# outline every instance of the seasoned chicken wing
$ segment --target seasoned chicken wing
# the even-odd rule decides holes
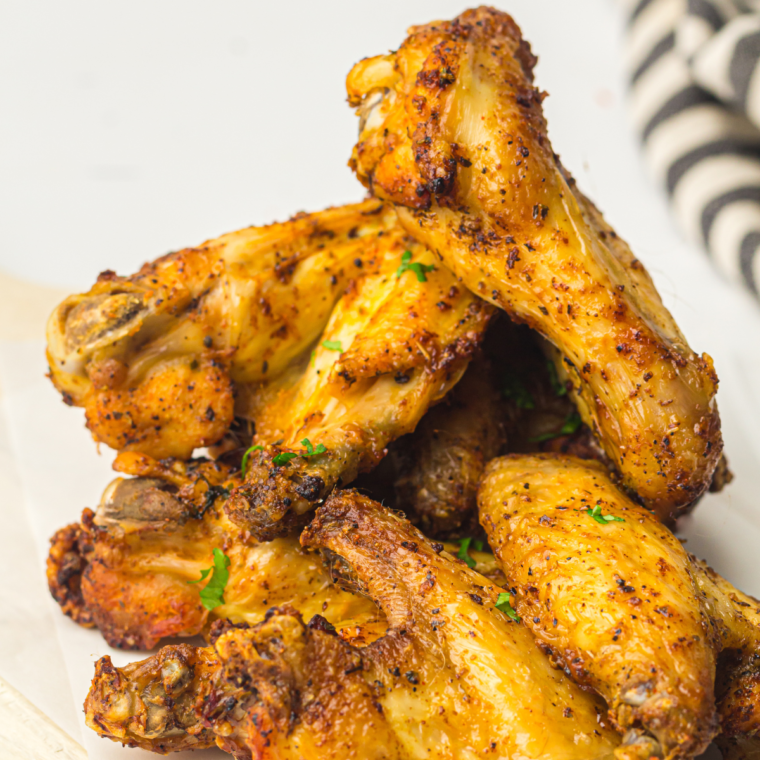
[[[705,563],[691,556],[694,578],[703,596],[711,620],[716,629],[723,653],[719,662],[716,686],[716,696],[722,732],[716,740],[726,759],[733,758],[756,757],[760,751],[760,645],[760,601],[738,590]]]
[[[600,464],[557,455],[507,456],[489,463],[479,494],[480,519],[515,597],[515,608],[540,645],[577,682],[598,692],[608,702],[610,716],[622,733],[643,730],[658,740],[664,758],[689,758],[705,749],[718,730],[714,696],[716,657],[724,645],[717,636],[691,560],[679,541],[647,510],[631,502],[612,482]]]
[[[462,379],[444,401],[429,411],[412,434],[398,441],[389,454],[394,470],[394,506],[402,510],[429,535],[437,538],[466,535],[477,525],[477,486],[487,462],[499,454],[506,441],[503,405],[488,362],[476,359],[470,366]]]
[[[275,758],[445,758],[512,757],[566,760],[573,758],[648,758],[649,742],[639,742],[624,748],[603,717],[599,703],[549,664],[524,626],[510,619],[500,595],[504,592],[433,544],[403,519],[352,491],[332,495],[303,535],[302,543],[339,559],[354,576],[353,583],[381,606],[391,626],[387,635],[365,647],[355,647],[330,634],[328,625],[318,616],[306,627],[296,613],[282,608],[253,628],[222,627],[212,650],[170,647],[144,662],[116,670],[107,658],[100,660],[85,707],[89,726],[105,737],[159,751],[209,744],[207,731],[213,732],[219,746],[242,757]]]
[[[476,497],[477,485],[487,462],[502,453],[556,451],[607,462],[606,457],[588,428],[582,423],[565,385],[559,381],[552,363],[540,349],[544,341],[528,328],[512,324],[505,316],[490,325],[485,340],[482,358],[472,362],[462,379],[443,401],[424,416],[414,433],[400,439],[389,447],[389,455],[378,468],[356,483],[372,495],[386,500],[401,510],[429,536],[436,538],[471,535],[478,530]]]
[[[541,104],[544,95],[532,86],[534,56],[511,17],[493,9],[479,7],[449,21],[414,27],[397,52],[360,61],[347,78],[349,99],[361,115],[360,136],[350,161],[358,177],[375,195],[392,201],[406,230],[437,253],[471,290],[538,331],[557,349],[557,370],[569,381],[582,418],[597,433],[609,458],[622,473],[624,482],[664,519],[685,509],[709,486],[723,447],[715,398],[717,379],[710,356],[694,354],[665,307],[644,268],[565,173],[548,140]]]
[[[85,407],[87,423],[95,439],[119,450],[136,450],[155,457],[189,458],[195,448],[218,442],[233,423],[236,394],[245,401],[245,387],[282,374],[296,359],[310,351],[347,286],[362,275],[398,266],[401,255],[412,245],[397,224],[394,213],[372,199],[363,203],[297,216],[285,223],[242,230],[160,258],[128,278],[105,271],[88,293],[70,296],[55,310],[48,323],[48,358],[52,379],[68,404]]]
[[[494,309],[459,285],[455,277],[421,246],[414,246],[394,263],[393,271],[364,276],[336,305],[313,357],[296,383],[286,374],[258,396],[251,414],[256,420],[256,444],[261,448],[250,459],[244,483],[234,490],[226,508],[231,519],[262,540],[287,534],[306,521],[308,512],[337,485],[350,483],[359,472],[372,469],[386,455],[388,443],[414,430],[426,411],[457,383],[480,344]]]
[[[138,747],[161,754],[184,750],[209,748],[216,745],[213,729],[203,725],[196,709],[201,699],[209,700],[215,692],[214,685],[220,674],[220,664],[214,650],[181,644],[163,647],[156,656],[117,669],[107,655],[98,660],[94,678],[84,706],[86,724],[100,734],[130,747]]]
[[[240,476],[218,462],[197,461],[158,468],[144,477],[115,480],[105,492],[96,513],[86,508],[81,523],[66,527],[54,535],[48,565],[49,587],[65,613],[84,626],[97,625],[110,645],[122,648],[150,649],[164,637],[206,634],[211,622],[222,617],[237,622],[259,622],[270,607],[293,603],[309,618],[318,612],[342,627],[342,636],[377,635],[386,631],[383,615],[370,600],[339,590],[319,558],[302,550],[296,535],[261,544],[226,518],[222,503]],[[210,610],[204,606],[197,582],[213,563],[213,549],[221,549],[230,561],[222,603]]]

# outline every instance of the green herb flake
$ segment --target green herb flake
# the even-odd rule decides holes
[[[555,394],[560,397],[567,394],[567,387],[560,381],[556,367],[553,361],[547,358],[546,362],[550,383]]]
[[[258,451],[263,451],[264,447],[261,445],[255,445],[247,449],[243,456],[241,464],[241,473],[244,478],[247,472],[248,462],[250,457],[253,452]]]
[[[326,349],[332,351],[343,352],[342,343],[340,340],[324,340],[321,345]]]
[[[505,613],[509,618],[516,622],[520,622],[520,618],[510,603],[511,595],[508,591],[507,592],[499,593],[495,607],[498,610]]]
[[[274,456],[272,461],[275,466],[284,466],[293,459],[296,458],[297,454],[293,452],[281,452]]]
[[[561,427],[559,431],[546,433],[536,436],[530,437],[528,440],[532,442],[541,442],[562,436],[574,434],[580,428],[582,421],[578,413],[575,409],[568,416]]]
[[[462,539],[461,538],[459,550],[457,554],[457,558],[464,561],[470,569],[475,568],[476,562],[469,554],[469,547],[473,540],[470,536]]]
[[[199,592],[203,606],[210,611],[221,605],[225,604],[223,593],[229,578],[230,559],[218,548],[213,549],[213,567],[201,571],[201,578],[186,583],[193,584],[202,582],[211,574],[210,578],[205,586]]]
[[[535,402],[532,395],[525,386],[520,378],[515,375],[509,374],[505,379],[502,389],[502,395],[507,399],[514,402],[519,409],[531,410],[535,408]]]
[[[311,366],[315,365],[316,354],[316,350],[312,350],[310,358],[310,362]]]
[[[601,509],[601,504],[596,504],[593,509],[589,509],[585,510],[587,514],[600,524],[605,525],[609,524],[611,522],[625,522],[625,519],[612,515],[603,515]]]
[[[426,273],[434,270],[436,266],[423,264],[419,262],[412,262],[412,253],[407,250],[402,254],[401,263],[396,273],[398,279],[406,272],[411,271],[415,273],[418,282],[422,283],[427,281]]]
[[[307,437],[301,441],[302,445],[306,447],[306,452],[301,454],[301,456],[306,458],[316,456],[325,453],[327,450],[323,443],[318,444],[315,448]]]

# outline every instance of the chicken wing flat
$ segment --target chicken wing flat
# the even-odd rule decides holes
[[[296,537],[282,538],[262,545],[228,520],[221,505],[236,481],[219,462],[174,463],[170,472],[155,472],[152,477],[118,479],[108,487],[96,512],[85,509],[81,523],[66,527],[54,535],[48,565],[49,587],[65,613],[84,626],[97,626],[109,644],[121,648],[151,649],[164,637],[206,634],[211,623],[220,617],[237,622],[259,622],[270,607],[292,603],[310,617],[318,612],[344,629],[343,634],[350,638],[358,631],[384,633],[384,618],[372,601],[343,591],[334,584],[319,558],[302,550]],[[221,604],[210,610],[203,605],[197,582],[211,565],[215,548],[221,549],[231,562]]]
[[[360,136],[350,162],[360,180],[377,196],[392,201],[406,230],[437,253],[471,290],[538,331],[558,350],[558,366],[569,381],[582,418],[597,433],[610,460],[620,469],[624,482],[664,519],[683,510],[707,488],[723,448],[715,399],[717,378],[709,355],[697,356],[689,347],[642,266],[565,173],[551,149],[541,105],[544,95],[532,86],[535,59],[512,18],[491,8],[479,8],[449,21],[414,27],[397,52],[360,61],[347,78],[349,99],[361,115]]]
[[[298,383],[275,381],[267,393],[260,394],[260,407],[252,413],[256,420],[256,443],[262,448],[251,457],[244,484],[235,489],[226,507],[230,518],[262,540],[287,534],[305,522],[315,503],[326,497],[333,487],[351,482],[359,472],[372,469],[386,455],[388,443],[413,430],[431,405],[442,398],[458,382],[482,341],[494,308],[459,285],[455,277],[426,250],[417,246],[400,265],[397,258],[392,271],[365,276],[336,304],[318,347]]]
[[[105,271],[88,293],[68,297],[52,314],[47,329],[50,376],[68,404],[85,407],[88,426],[96,440],[118,450],[136,450],[158,458],[168,457],[189,458],[195,448],[216,443],[230,427],[235,413],[235,395],[246,385],[277,376],[314,345],[346,287],[359,276],[389,267],[396,268],[403,251],[420,248],[406,238],[391,211],[374,200],[296,217],[287,222],[258,228],[251,227],[157,259],[129,278]]]
[[[721,649],[693,573],[691,560],[679,541],[648,511],[635,504],[613,485],[602,465],[572,457],[537,455],[504,457],[489,463],[479,494],[480,519],[509,584],[516,592],[515,608],[542,648],[581,685],[592,688],[608,702],[611,718],[621,731],[644,729],[658,741],[663,758],[686,758],[702,752],[719,729],[714,698],[716,655]]]
[[[600,704],[553,667],[534,644],[526,628],[495,607],[503,590],[456,560],[393,513],[351,490],[331,496],[302,537],[303,545],[337,556],[355,574],[355,583],[382,607],[391,627],[387,634],[366,647],[355,647],[330,634],[329,626],[318,616],[306,627],[294,611],[281,609],[253,628],[223,627],[212,649],[168,647],[144,662],[116,670],[107,658],[101,659],[85,706],[88,725],[104,736],[158,751],[209,743],[208,731],[213,733],[219,746],[238,757],[277,758],[436,758],[517,757],[562,760],[573,758],[647,758],[645,743],[622,748],[619,737],[605,722]]]

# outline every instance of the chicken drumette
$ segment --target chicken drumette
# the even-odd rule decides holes
[[[686,509],[710,484],[723,447],[715,398],[717,379],[710,356],[694,354],[664,305],[646,271],[563,169],[550,144],[541,105],[544,95],[533,87],[534,56],[511,17],[494,9],[478,8],[449,21],[414,27],[396,52],[360,61],[347,77],[349,99],[361,115],[360,136],[350,161],[358,177],[376,196],[393,201],[405,230],[437,253],[471,290],[538,331],[556,347],[558,372],[571,383],[573,397],[585,422],[595,431],[626,484],[664,519]]]

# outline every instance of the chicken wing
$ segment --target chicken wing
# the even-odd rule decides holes
[[[418,246],[395,262],[393,271],[364,276],[337,304],[322,335],[322,339],[302,377],[294,384],[273,382],[277,389],[261,395],[261,405],[254,413],[257,431],[255,442],[263,449],[252,456],[244,483],[234,490],[226,507],[231,520],[263,540],[287,534],[306,521],[308,512],[337,485],[350,483],[360,471],[370,470],[384,457],[390,442],[414,430],[424,413],[457,383],[481,342],[494,308],[458,285],[455,277],[444,267],[437,265],[432,253]]]
[[[228,628],[217,638],[213,650],[167,648],[152,658],[119,671],[104,657],[100,662],[85,706],[88,724],[103,736],[163,752],[169,740],[182,747],[209,740],[204,731],[213,732],[220,747],[241,757],[275,758],[438,758],[515,757],[566,760],[573,758],[648,758],[646,741],[622,749],[618,735],[606,724],[595,698],[577,688],[535,648],[528,630],[497,608],[502,590],[455,559],[394,514],[352,491],[332,495],[303,535],[302,544],[339,557],[352,570],[360,587],[383,608],[391,627],[387,635],[366,647],[354,647],[329,634],[329,627],[318,617],[305,627],[296,613],[281,609],[253,628]],[[187,696],[176,699],[178,681]]]
[[[359,62],[346,81],[350,100],[361,116],[359,141],[350,160],[357,176],[376,196],[394,202],[402,225],[429,248],[474,292],[541,333],[557,350],[557,368],[569,381],[582,418],[597,433],[609,458],[622,473],[623,481],[664,519],[687,508],[709,485],[723,446],[715,399],[717,378],[709,355],[697,356],[689,347],[642,266],[565,173],[551,148],[541,107],[544,95],[532,86],[535,59],[512,18],[494,9],[478,8],[449,21],[414,27],[398,51]]]
[[[400,509],[429,536],[437,539],[471,535],[478,529],[476,495],[477,485],[487,462],[501,453],[547,451],[558,451],[607,461],[588,428],[582,424],[565,386],[558,381],[553,366],[540,350],[536,334],[527,328],[513,324],[505,317],[491,321],[486,335],[482,357],[472,362],[461,380],[442,402],[427,412],[414,432],[389,445],[389,454],[376,469],[356,481],[356,487]]]
[[[398,441],[388,454],[394,466],[394,506],[404,511],[427,535],[437,538],[470,534],[477,523],[477,486],[487,462],[499,454],[506,441],[503,407],[490,367],[485,360],[475,360],[444,402],[429,411],[422,419],[414,433]]]
[[[621,731],[644,729],[657,739],[665,758],[686,758],[702,752],[719,729],[714,700],[716,656],[721,647],[710,624],[710,617],[693,576],[690,558],[678,540],[648,511],[629,500],[612,483],[602,465],[572,457],[537,455],[504,457],[489,463],[479,494],[480,520],[516,598],[515,608],[542,648],[580,684],[598,692],[608,703],[611,718]]]
[[[296,537],[285,537],[262,545],[228,520],[221,505],[238,478],[218,462],[180,463],[135,479],[116,479],[105,492],[96,513],[85,509],[80,523],[66,527],[54,535],[48,565],[48,579],[51,592],[65,613],[84,626],[97,626],[110,645],[121,648],[150,649],[164,637],[206,634],[213,620],[223,618],[238,622],[259,622],[271,606],[293,604],[310,617],[318,612],[342,627],[342,634],[349,638],[361,632],[378,636],[385,631],[384,617],[369,599],[344,592],[335,586],[319,558],[302,550]],[[212,563],[213,548],[221,549],[231,561],[222,603],[209,611],[203,604],[196,582]]]
[[[373,199],[363,203],[297,216],[285,223],[242,230],[160,258],[128,278],[105,271],[88,293],[68,297],[53,313],[48,324],[48,358],[52,380],[68,404],[85,407],[88,426],[96,440],[118,450],[136,450],[155,457],[189,458],[195,448],[218,442],[233,422],[236,395],[246,386],[279,375],[315,344],[341,294],[357,277],[397,265],[402,252],[419,248],[406,239],[392,212]]]
[[[738,590],[703,562],[691,556],[694,578],[703,596],[710,617],[717,631],[723,653],[719,661],[716,683],[716,697],[722,732],[716,740],[726,758],[756,757],[760,752],[760,655],[760,602]]]

